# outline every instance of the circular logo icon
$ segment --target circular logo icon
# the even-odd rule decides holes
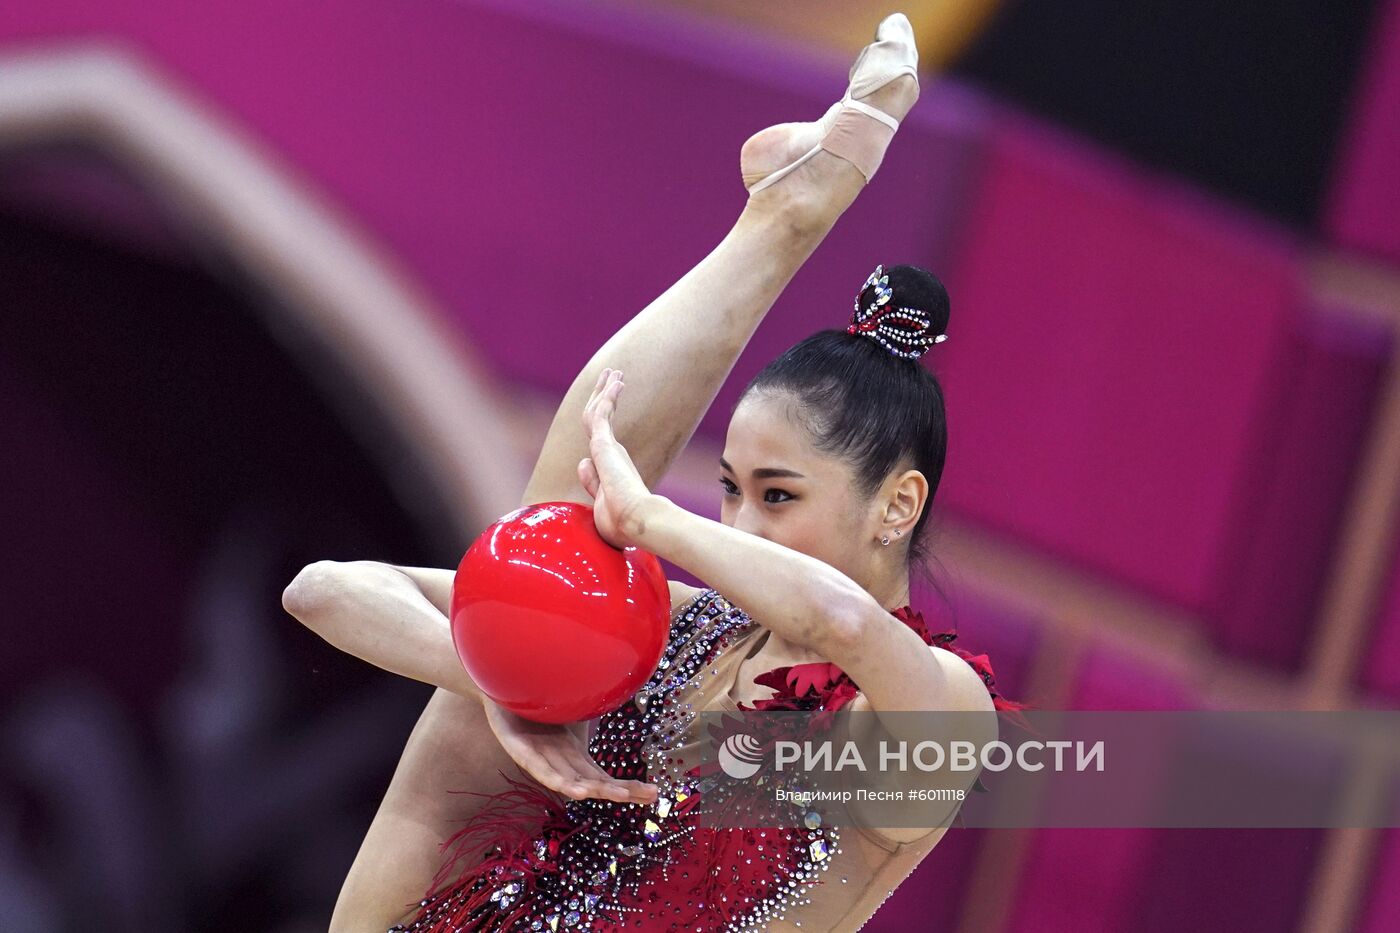
[[[720,746],[717,755],[721,769],[732,778],[745,779],[755,775],[762,765],[761,745],[755,738],[745,732],[729,736]]]

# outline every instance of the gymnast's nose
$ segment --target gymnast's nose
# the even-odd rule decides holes
[[[735,515],[733,527],[739,530],[759,537],[766,538],[764,517],[759,509],[744,504],[739,507]]]

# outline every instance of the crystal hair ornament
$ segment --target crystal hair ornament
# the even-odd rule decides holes
[[[892,304],[893,292],[882,264],[877,266],[858,292],[854,304],[854,311],[846,333],[870,337],[896,356],[917,360],[930,346],[948,339],[946,334],[930,335],[931,323],[928,313],[919,308],[896,306]],[[874,299],[863,312],[860,306],[860,297],[869,287],[874,289]]]

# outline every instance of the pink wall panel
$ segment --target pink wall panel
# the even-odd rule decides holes
[[[1389,0],[1378,5],[1371,47],[1349,115],[1349,125],[1334,162],[1326,223],[1330,235],[1343,246],[1400,261],[1400,135],[1400,0]]]
[[[951,409],[947,500],[966,516],[1032,541],[1060,555],[1199,611],[1209,606],[1230,538],[1231,518],[1244,469],[1256,452],[1256,431],[1297,298],[1292,244],[1126,168],[1034,128],[1005,123],[995,134],[952,284],[954,311],[944,365]]]
[[[1324,835],[1317,830],[1197,829],[1041,829],[1033,834],[1009,929],[1015,933],[1071,933],[1086,930],[1121,933],[1199,929],[1294,931]],[[1087,656],[1078,690],[1066,709],[1165,710],[1194,708],[1197,704],[1189,686],[1156,670],[1154,666],[1099,647]],[[1304,780],[1335,780],[1335,760],[1326,767],[1306,769]],[[1151,772],[1167,782],[1177,780],[1165,759],[1161,770]],[[1221,747],[1225,755],[1250,755],[1232,742]]]
[[[1152,843],[1149,831],[1128,829],[1035,829],[1006,933],[1078,933],[1089,930],[1104,932],[1133,930],[1133,896]]]
[[[1400,703],[1400,550],[1398,550],[1388,587],[1375,623],[1374,635],[1360,666],[1363,687],[1379,694],[1391,703]]]
[[[1009,927],[1010,933],[1072,933],[1088,929],[1109,931],[1133,929],[1134,903],[1153,844],[1151,831],[1130,829],[1043,829],[1034,831]],[[1086,654],[1075,693],[1064,709],[1105,710],[1162,710],[1191,708],[1194,704],[1185,685],[1140,660],[1130,659],[1109,648],[1095,647]]]
[[[1359,907],[1358,923],[1355,929],[1360,933],[1390,933],[1395,929],[1396,918],[1400,916],[1400,830],[1388,829],[1380,832],[1377,844],[1373,873],[1365,890],[1365,900]]]
[[[1261,933],[1290,933],[1299,929],[1314,872],[1324,844],[1325,831],[1305,829],[1175,829],[1141,831],[1152,840],[1152,848],[1140,879],[1133,908],[1134,923],[1121,928],[1127,933],[1173,933],[1184,929],[1254,931]]]
[[[1268,412],[1260,418],[1259,451],[1247,464],[1235,507],[1232,539],[1219,569],[1216,602],[1212,609],[1220,647],[1231,654],[1291,672],[1299,671],[1318,616],[1323,592],[1337,554],[1338,536],[1357,470],[1369,442],[1376,402],[1390,364],[1393,337],[1389,326],[1334,309],[1307,308],[1288,330],[1286,353],[1275,375]]]
[[[1003,831],[954,827],[880,908],[867,925],[861,928],[861,933],[906,933],[911,930],[952,931],[957,929],[957,921],[973,878],[978,852],[989,836]]]

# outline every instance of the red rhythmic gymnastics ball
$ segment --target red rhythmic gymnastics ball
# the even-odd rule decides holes
[[[545,502],[509,512],[485,530],[462,557],[454,581],[449,612],[454,645],[466,671],[487,696],[506,709],[538,722],[565,723],[594,718],[614,709],[637,691],[656,669],[669,634],[670,599],[665,575],[657,557],[634,547],[618,550],[602,539],[595,527],[592,507],[574,502]]]

